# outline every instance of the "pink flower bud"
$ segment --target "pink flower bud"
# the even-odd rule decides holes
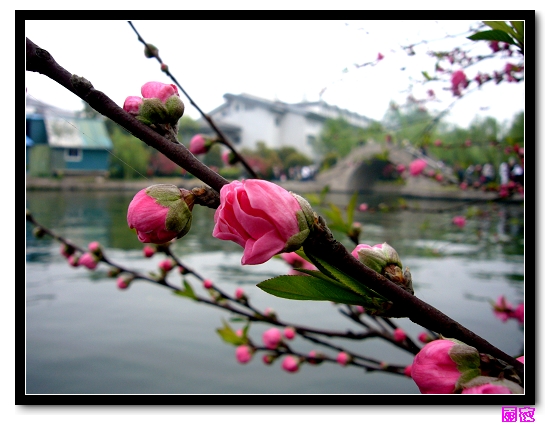
[[[190,144],[189,148],[190,152],[196,155],[204,154],[208,152],[213,144],[213,140],[201,134],[196,134],[198,135],[193,136],[191,140],[190,139]]]
[[[348,353],[341,351],[343,352],[338,353],[336,360],[340,365],[345,366],[351,362],[351,357]]]
[[[142,86],[141,91],[143,98],[157,98],[165,104],[168,98],[174,95],[179,96],[178,90],[176,85],[172,84],[167,84],[159,82],[148,82]]]
[[[521,362],[522,363],[524,363],[524,356],[519,356],[521,357],[517,357],[517,360]]]
[[[298,371],[299,369],[300,362],[298,358],[296,356],[292,355],[289,355],[285,356],[281,364],[282,369],[288,372],[293,373]]]
[[[427,332],[421,332],[418,336],[418,338],[421,342],[425,344],[430,342],[434,340],[433,339],[431,336],[429,336]]]
[[[117,287],[122,290],[127,289],[129,286],[132,279],[131,277],[127,276],[119,276],[117,279]]]
[[[123,105],[124,110],[132,115],[137,116],[139,113],[140,106],[142,105],[143,101],[144,100],[140,97],[136,96],[131,96],[127,97]]]
[[[243,335],[243,329],[237,329],[235,332],[235,333],[238,337],[242,337]]]
[[[249,362],[252,358],[252,352],[251,348],[247,345],[241,345],[236,348],[236,353],[235,351],[236,358],[238,362],[244,364]]]
[[[426,161],[422,159],[414,159],[409,165],[409,172],[412,176],[416,176],[421,174],[427,165]]]
[[[264,312],[264,316],[271,318],[276,318],[276,313],[274,309],[270,307],[267,307]]]
[[[169,259],[162,260],[164,261],[159,262],[158,267],[165,272],[169,272],[170,271],[174,268],[175,264],[174,264],[173,260]]]
[[[405,332],[400,328],[396,328],[394,331],[394,340],[397,342],[402,342],[406,340],[407,336]]]
[[[60,254],[63,256],[68,259],[74,252],[74,249],[70,246],[66,244],[62,244],[60,248]]]
[[[127,221],[130,228],[136,230],[140,242],[147,243],[164,244],[175,238],[181,238],[189,231],[192,219],[192,211],[195,196],[190,191],[178,188],[174,185],[158,184],[139,191],[134,197],[128,207]]]
[[[100,253],[101,251],[101,247],[99,242],[95,241],[88,243],[88,247],[89,251],[95,254],[96,253]]]
[[[510,318],[512,313],[514,310],[513,305],[507,301],[505,297],[502,295],[497,298],[497,301],[493,305],[493,311],[496,317],[500,319],[501,321],[506,322]]]
[[[78,267],[79,265],[80,256],[76,253],[71,255],[67,258],[68,263],[73,267]]]
[[[461,188],[459,189],[465,190],[469,187],[468,186],[467,182],[461,182],[459,186]]]
[[[240,299],[244,297],[244,290],[242,288],[238,287],[235,291],[235,297],[236,299]]]
[[[382,60],[384,57],[384,55],[380,53],[378,53],[377,58],[377,60]]]
[[[357,306],[355,307],[358,314],[362,314],[365,313],[365,310],[363,306]]]
[[[92,270],[96,268],[97,266],[97,259],[91,253],[87,252],[83,254],[82,255],[78,262],[79,265],[83,265],[89,269]]]
[[[411,377],[412,365],[407,365],[404,369],[404,374],[407,376]]]
[[[460,228],[463,228],[466,224],[466,218],[463,216],[455,216],[454,218],[453,216],[452,223],[455,225]]]
[[[206,278],[203,282],[203,285],[205,289],[211,289],[213,286],[213,282],[211,280],[207,279]]]
[[[412,366],[411,376],[417,385],[422,394],[451,394],[458,390],[459,386],[459,380],[463,377],[473,378],[480,374],[479,365],[480,363],[479,354],[475,348],[466,345],[450,339],[439,339],[426,344],[414,358]]]
[[[368,210],[368,204],[366,203],[361,203],[358,208],[359,210],[359,211],[363,212]]]
[[[143,249],[143,253],[145,257],[149,258],[153,256],[156,252],[156,249],[150,246],[145,246]]]
[[[456,70],[451,76],[451,88],[453,92],[454,95],[460,95],[462,89],[464,89],[468,86],[468,82],[469,83],[465,74],[462,70]]]
[[[398,164],[396,167],[396,171],[400,174],[402,174],[406,169],[405,165],[401,164]]]
[[[279,345],[282,339],[282,335],[280,330],[277,328],[270,328],[263,333],[262,338],[264,344],[268,349],[272,349],[272,350],[276,349]]]
[[[262,359],[263,363],[267,365],[271,365],[275,359],[276,357],[272,355],[268,354],[264,354],[262,357]]]
[[[215,225],[212,236],[222,240],[230,240],[240,245],[245,249],[241,262],[244,265],[262,264],[278,253],[295,251],[300,247],[310,233],[309,227],[313,222],[313,211],[307,202],[302,198],[289,192],[276,184],[263,180],[250,179],[241,181],[234,181],[224,186],[220,192],[220,205],[217,209],[214,216]]]
[[[292,327],[286,327],[283,331],[284,337],[289,340],[290,340],[294,339],[295,335],[295,329]]]

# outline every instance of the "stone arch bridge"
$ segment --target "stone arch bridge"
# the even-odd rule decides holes
[[[458,181],[452,169],[423,154],[420,150],[408,145],[400,146],[393,144],[383,144],[370,142],[364,145],[354,149],[348,156],[338,161],[336,165],[329,170],[319,173],[316,178],[316,182],[324,186],[328,185],[333,192],[368,192],[380,181],[381,173],[380,164],[389,162],[395,165],[402,164],[407,167],[414,160],[420,158],[425,160],[427,164],[425,171],[433,171],[443,174],[443,180],[438,182],[431,178],[422,175],[411,179],[406,179],[405,186],[414,186],[428,191],[432,188],[439,188],[443,185],[452,184],[456,185]],[[380,160],[381,156],[387,160]]]

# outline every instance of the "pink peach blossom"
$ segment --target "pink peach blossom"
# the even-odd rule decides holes
[[[402,342],[406,340],[407,336],[405,332],[400,328],[396,328],[393,335],[396,342]]]
[[[416,176],[421,174],[427,165],[426,161],[422,159],[414,159],[409,165],[409,172],[412,176]]]
[[[358,210],[363,212],[368,210],[368,204],[366,203],[361,203],[358,208],[358,209],[360,209]]]
[[[173,239],[181,237],[187,233],[191,225],[192,216],[191,211],[194,204],[194,195],[186,189],[180,189],[173,185],[163,184],[157,184],[149,187],[138,192],[129,204],[127,216],[127,221],[130,228],[136,230],[139,241],[145,243],[165,244]]]
[[[222,240],[230,240],[244,247],[244,253],[240,263],[244,265],[262,264],[278,253],[294,251],[299,248],[309,233],[309,227],[301,205],[295,196],[278,185],[264,180],[249,179],[241,181],[234,181],[224,186],[220,192],[220,205],[217,209],[214,216],[215,225],[212,236]]]
[[[203,281],[203,285],[205,289],[208,289],[212,288],[213,284],[212,280],[206,279]]]
[[[237,347],[235,352],[236,358],[238,362],[244,364],[249,362],[252,358],[252,352],[251,348],[247,345],[241,345]]]
[[[78,262],[79,265],[83,265],[87,268],[91,270],[95,269],[97,266],[97,260],[91,253],[87,252],[85,252],[80,258]]]
[[[126,289],[130,286],[129,285],[128,279],[123,277],[119,276],[116,281],[117,283],[117,287],[120,289]]]
[[[143,98],[136,96],[130,96],[125,99],[123,106],[124,110],[134,116],[139,115],[139,109],[143,102]]]
[[[276,349],[279,345],[282,339],[282,335],[280,330],[277,328],[270,328],[264,332],[262,336],[262,340],[264,344],[268,349],[272,349],[272,350]]]
[[[172,84],[167,84],[159,82],[148,82],[141,87],[141,93],[143,98],[156,98],[160,99],[164,104],[168,98],[174,95],[179,96],[178,90],[176,85]]]
[[[522,363],[524,363],[524,356],[520,356],[516,358],[518,359],[517,360],[521,362]]]
[[[283,329],[283,334],[286,339],[290,340],[294,339],[296,333],[294,328],[292,327],[287,327]]]
[[[460,228],[463,228],[466,224],[466,218],[463,216],[455,216],[454,218],[453,216],[452,223],[455,225]]]
[[[457,344],[451,340],[439,339],[426,344],[415,357],[412,365],[411,376],[423,394],[449,394],[454,392],[456,384],[461,376],[456,364],[449,354],[450,350]]]
[[[209,150],[210,146],[204,136],[200,134],[196,134],[198,135],[193,136],[190,142],[189,151],[195,155],[206,154]]]
[[[286,355],[281,363],[281,365],[282,369],[288,372],[293,373],[297,372],[299,369],[300,362],[298,358],[296,356],[292,355]]]
[[[343,352],[339,352],[336,358],[336,360],[340,365],[345,366],[349,363],[351,362],[351,357],[348,353],[341,351]]]
[[[156,252],[156,251],[157,250],[150,246],[145,246],[143,249],[143,253],[145,257],[149,258],[153,256]]]
[[[174,262],[170,259],[166,259],[160,262],[159,261],[158,267],[162,270],[166,272],[167,272],[171,271],[174,267],[175,266]]]
[[[240,287],[237,287],[235,291],[235,297],[236,299],[240,299],[243,298],[244,294],[244,290]]]
[[[433,339],[431,336],[429,336],[427,332],[421,332],[418,336],[419,341],[420,341],[425,344],[430,342],[434,340]]]
[[[384,55],[379,52],[377,56],[377,60],[382,60],[384,57]]]

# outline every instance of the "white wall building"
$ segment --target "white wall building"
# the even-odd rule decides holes
[[[291,146],[315,160],[320,159],[313,149],[313,140],[320,136],[324,122],[329,118],[335,118],[342,117],[354,126],[367,127],[373,120],[358,114],[329,105],[324,102],[306,102],[290,104],[279,101],[271,101],[246,94],[235,95],[228,93],[224,95],[225,103],[218,107],[208,114],[223,133],[237,148],[245,148],[255,149],[257,141],[264,141],[268,147],[276,149],[285,146]],[[197,121],[201,124],[201,132],[207,134],[214,134],[208,124],[202,118]]]

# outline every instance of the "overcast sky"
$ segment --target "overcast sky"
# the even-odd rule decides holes
[[[377,120],[382,119],[391,100],[402,103],[408,94],[407,89],[411,83],[422,80],[422,70],[434,74],[435,61],[425,54],[428,49],[443,50],[461,46],[485,54],[491,53],[485,42],[474,43],[466,39],[476,21],[282,21],[278,20],[268,21],[157,21],[131,21],[143,38],[158,47],[161,58],[194,102],[206,113],[223,103],[224,93],[246,93],[271,100],[278,99],[284,102],[316,101],[321,97],[326,102]],[[121,106],[128,95],[140,95],[140,88],[147,81],[171,82],[155,59],[145,59],[143,47],[127,20],[97,21],[25,21],[26,37],[50,52],[58,63],[70,72],[86,78]],[[456,104],[448,120],[466,127],[477,114],[494,116],[500,121],[509,120],[519,111],[524,110],[524,84],[489,83],[481,91],[467,96]],[[63,108],[82,109],[82,100],[45,76],[32,72],[26,72],[27,95]],[[437,92],[438,102],[430,104],[432,109],[443,109],[453,98],[443,84],[423,85],[414,83],[414,96],[423,98],[430,87]],[[197,118],[201,115],[182,95],[188,116]],[[415,47],[415,56],[408,56],[402,46],[428,41]],[[377,59],[379,52],[385,57],[374,66],[354,67]],[[505,64],[487,64],[489,72]],[[470,79],[476,75],[475,69],[467,69],[466,73]]]

